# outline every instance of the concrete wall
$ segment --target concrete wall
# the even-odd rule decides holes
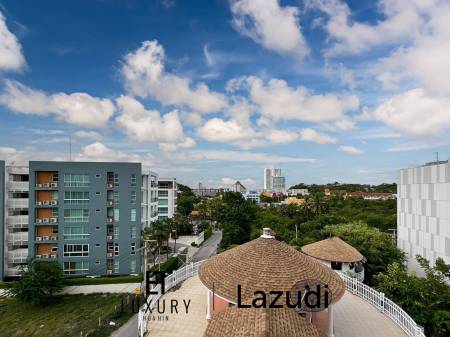
[[[119,243],[119,255],[109,258],[119,262],[119,274],[130,274],[131,259],[136,261],[136,273],[139,273],[141,264],[140,251],[136,251],[135,255],[131,255],[131,243],[136,242],[136,250],[140,248],[142,184],[141,163],[104,163],[82,162],[46,162],[30,161],[29,229],[29,255],[34,257],[36,250],[35,240],[36,226],[36,171],[56,171],[59,175],[58,191],[59,199],[58,207],[59,211],[58,220],[58,239],[55,243],[58,247],[58,261],[63,267],[63,262],[72,262],[89,261],[89,275],[106,275],[107,249],[107,190],[114,190],[119,192],[119,205],[114,207],[119,209],[119,221],[113,223],[119,226],[119,239],[113,241]],[[79,208],[89,209],[89,221],[85,224],[90,235],[88,239],[64,239],[64,227],[70,225],[64,221],[64,209]],[[89,191],[89,204],[75,205],[64,204],[64,191]],[[89,187],[64,187],[64,174],[89,174]],[[64,244],[89,244],[89,257],[64,257]],[[119,187],[107,188],[107,172],[119,173]],[[136,225],[136,238],[131,240],[131,224]],[[136,204],[131,206],[131,191],[136,191]],[[131,209],[136,209],[136,221],[131,223]],[[131,186],[131,174],[136,174],[136,186]],[[71,223],[77,225],[82,223]]]
[[[420,255],[434,263],[438,257],[443,258],[446,263],[450,263],[450,167],[449,162],[436,164],[401,170],[398,188],[397,211],[397,241],[398,247],[407,254],[409,270],[421,272],[415,259],[415,255]]]

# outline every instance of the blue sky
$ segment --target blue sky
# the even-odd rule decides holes
[[[335,182],[378,183],[396,181],[398,169],[433,160],[437,151],[443,159],[450,155],[450,82],[447,75],[450,71],[450,5],[444,0],[384,0],[369,2],[334,0],[279,1],[275,0],[227,0],[191,1],[169,0],[141,1],[110,0],[86,1],[0,1],[0,158],[16,162],[30,160],[68,160],[70,136],[72,140],[72,160],[141,161],[146,167],[190,185],[200,183],[211,186],[226,185],[239,178],[247,187],[261,188],[264,167],[281,166],[289,184]]]

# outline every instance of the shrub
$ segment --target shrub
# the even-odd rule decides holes
[[[210,225],[205,229],[204,234],[204,239],[205,241],[212,236],[212,226]]]

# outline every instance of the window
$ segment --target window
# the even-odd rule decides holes
[[[136,221],[136,209],[131,209],[131,221],[134,221],[132,222]]]
[[[116,173],[114,173],[114,186],[118,187],[119,185],[119,175]]]
[[[64,174],[64,186],[67,187],[89,187],[89,175],[77,174]]]
[[[96,174],[95,176],[96,178],[100,178],[102,176],[100,174]]]
[[[136,227],[135,225],[131,225],[130,228],[131,235],[131,239],[136,239]]]
[[[161,214],[168,214],[168,208],[166,207],[158,207],[158,213]]]
[[[88,274],[89,270],[89,262],[87,261],[81,261],[79,262],[64,262],[64,274],[68,275],[87,274]]]
[[[168,199],[159,199],[158,201],[158,205],[168,205]]]
[[[74,205],[79,204],[88,204],[90,199],[89,196],[89,192],[87,191],[65,191],[64,194],[64,204]]]
[[[96,230],[100,230],[100,226],[96,226],[95,230],[96,228]]]
[[[100,247],[100,243],[99,245],[97,242],[96,247]]]
[[[118,191],[114,191],[113,196],[114,204],[117,204],[115,205],[119,204],[119,193]]]
[[[132,242],[131,245],[131,255],[135,255],[136,251],[136,243]]]
[[[58,251],[58,247],[57,246],[53,246],[51,250],[53,252],[57,252]]]
[[[136,191],[131,191],[131,197],[130,195],[131,204],[134,205],[136,204],[136,200],[137,196]]]
[[[99,196],[100,194],[101,196],[101,192],[97,191],[95,194]]]
[[[115,240],[119,239],[120,227],[118,226],[114,226],[114,239],[117,239]]]
[[[114,254],[115,256],[119,256],[119,245],[118,243],[114,243]]]
[[[119,273],[119,261],[117,260],[115,261],[114,262],[114,273]]]
[[[168,197],[168,191],[158,191],[158,197]]]
[[[67,222],[88,222],[89,220],[89,209],[64,209],[64,221]]]
[[[100,209],[96,209],[96,212],[100,212]]]
[[[131,174],[131,186],[136,186],[137,182],[137,179],[136,174]]]
[[[59,180],[59,176],[58,172],[56,172],[52,174],[52,181],[54,182],[58,182]]]
[[[130,262],[130,271],[131,273],[135,273],[136,271],[136,261],[135,259],[131,259]]]
[[[85,257],[89,256],[89,245],[87,244],[64,244],[64,256],[67,257]]]
[[[52,208],[52,217],[58,217],[59,212],[58,208]]]
[[[115,222],[119,221],[119,209],[115,208],[114,211],[114,221],[117,221]]]
[[[90,234],[89,233],[86,226],[82,225],[78,225],[80,226],[64,226],[64,239],[70,240],[79,239],[88,239]]]

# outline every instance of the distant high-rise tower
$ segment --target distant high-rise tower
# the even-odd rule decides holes
[[[285,192],[285,177],[282,176],[281,169],[279,168],[265,168],[264,171],[264,190],[270,192],[280,193],[281,192]]]

